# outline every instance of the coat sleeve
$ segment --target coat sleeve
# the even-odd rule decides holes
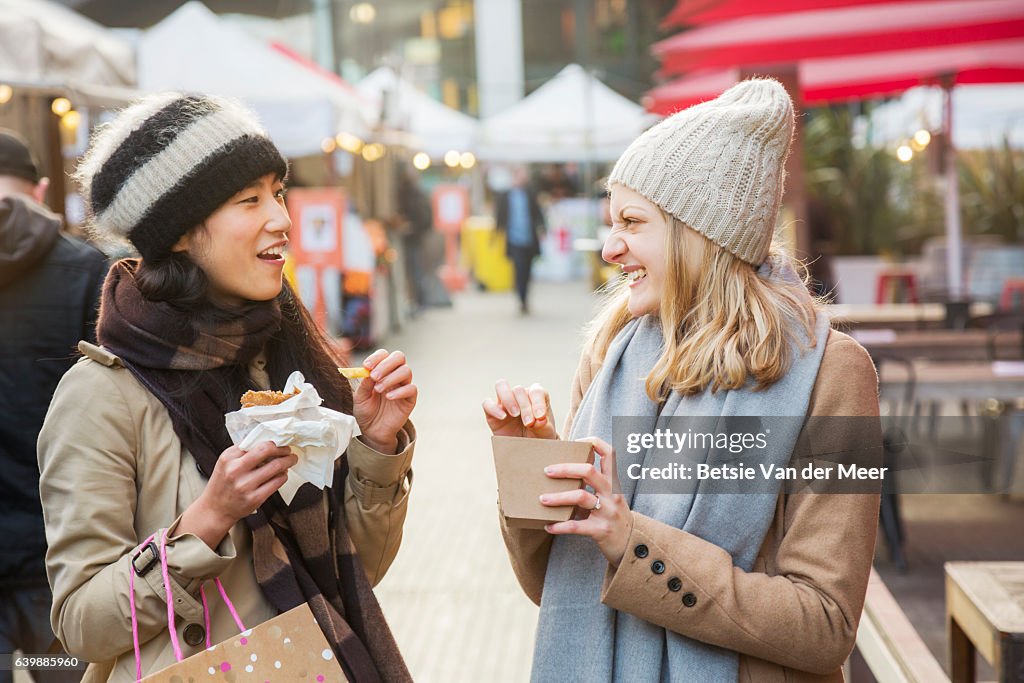
[[[602,592],[603,603],[685,636],[796,669],[824,675],[838,669],[853,648],[873,557],[879,502],[878,494],[800,494],[785,496],[784,533],[778,549],[774,574],[737,569],[727,551],[694,535],[633,512],[634,526],[620,567],[608,569]],[[812,415],[878,416],[877,377],[872,362],[864,350],[851,339],[840,337],[823,359],[812,400]],[[656,574],[651,565],[658,559],[666,565],[663,573]],[[682,589],[671,591],[667,583],[674,578],[681,580]]]
[[[46,560],[48,577],[53,593],[50,625],[68,653],[95,662],[111,659],[132,649],[129,588],[132,560],[142,539],[138,538],[133,525],[137,506],[136,461],[142,445],[133,412],[138,402],[126,399],[112,374],[124,370],[108,369],[93,361],[82,360],[66,374],[57,388],[38,441],[40,489],[48,546]],[[196,596],[201,582],[219,575],[235,557],[235,548],[228,535],[215,552],[193,534],[175,535],[176,522],[156,532],[168,534],[168,566],[175,613],[187,621],[202,621],[202,606]],[[167,629],[166,597],[159,568],[134,578],[134,594],[140,641],[145,642]]]
[[[553,537],[542,529],[533,529],[513,528],[508,526],[499,508],[498,513],[500,527],[513,570],[524,592],[536,604],[540,604],[545,575]],[[564,424],[563,437],[568,437],[573,418],[583,396],[592,379],[592,369],[590,357],[584,353],[573,380],[570,401],[570,409]]]
[[[352,441],[347,452],[349,471],[344,490],[344,505],[347,529],[372,586],[378,584],[396,557],[402,538],[412,480],[411,464],[415,443],[415,430],[411,422],[407,422],[399,434],[398,454],[386,455],[374,450],[357,438]]]

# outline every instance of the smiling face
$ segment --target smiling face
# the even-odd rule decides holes
[[[254,181],[223,204],[198,227],[185,235],[174,247],[175,252],[186,252],[203,270],[209,280],[211,297],[221,303],[233,306],[248,301],[269,301],[281,292],[284,260],[282,250],[288,242],[287,235],[291,225],[284,201],[284,185],[280,178],[271,173]]]
[[[612,222],[612,230],[602,249],[602,257],[606,262],[618,264],[622,269],[629,283],[629,311],[635,317],[658,312],[665,282],[666,266],[665,248],[670,227],[668,219],[659,208],[636,192],[616,183],[611,189],[610,198],[610,211]]]

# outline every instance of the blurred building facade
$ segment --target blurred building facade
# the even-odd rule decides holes
[[[477,117],[495,113],[533,91],[569,63],[578,62],[620,93],[636,102],[652,86],[657,64],[650,54],[650,45],[664,36],[658,25],[676,3],[672,0],[361,0],[203,0],[217,14],[236,14],[245,28],[268,39],[282,42],[354,82],[381,65],[389,66],[445,104]],[[141,4],[130,0],[59,0],[66,5],[107,26],[145,28],[155,24],[183,4],[182,0],[152,0]]]

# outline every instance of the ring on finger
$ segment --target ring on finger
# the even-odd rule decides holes
[[[595,495],[595,500],[596,500],[595,504],[592,508],[592,510],[596,511],[601,509],[601,503],[600,496],[596,494]]]

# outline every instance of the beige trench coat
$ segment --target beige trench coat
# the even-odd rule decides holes
[[[728,552],[696,536],[634,512],[634,526],[619,568],[608,567],[602,589],[602,603],[683,635],[740,652],[738,680],[744,683],[837,683],[844,680],[841,667],[853,648],[873,557],[880,497],[873,494],[797,495],[779,496],[773,521],[750,573],[735,567]],[[878,416],[877,374],[868,353],[849,336],[833,330],[829,336],[810,401],[808,416]],[[508,528],[502,519],[502,531],[514,570],[524,591],[536,604],[540,603],[552,537],[543,531]],[[599,360],[583,357],[574,382],[566,431],[584,394],[600,366]],[[657,558],[665,563],[664,573],[656,575],[650,567]],[[667,586],[671,577],[681,579],[682,588],[674,592]]]
[[[47,570],[53,593],[52,628],[68,653],[91,662],[83,681],[135,681],[129,599],[129,574],[137,546],[152,533],[167,529],[169,565],[179,641],[185,657],[200,651],[205,643],[190,647],[183,638],[186,627],[203,623],[199,585],[218,576],[247,628],[277,615],[255,581],[251,544],[253,534],[241,520],[214,551],[195,535],[175,533],[180,516],[206,486],[194,460],[175,435],[167,410],[111,353],[83,342],[79,347],[85,356],[66,373],[55,393],[38,444],[41,495],[48,543]],[[410,488],[414,433],[410,422],[399,435],[399,454],[382,455],[354,439],[347,452],[351,472],[344,483],[346,524],[372,584],[378,583],[394,559],[400,544]],[[143,576],[134,578],[144,676],[175,662],[167,627],[165,593],[158,564]],[[239,631],[212,583],[206,589],[211,615],[211,640],[216,644]],[[249,372],[258,385],[270,388],[262,360],[255,361]],[[150,557],[148,551],[135,561],[140,570]],[[189,635],[201,633],[193,626]]]

